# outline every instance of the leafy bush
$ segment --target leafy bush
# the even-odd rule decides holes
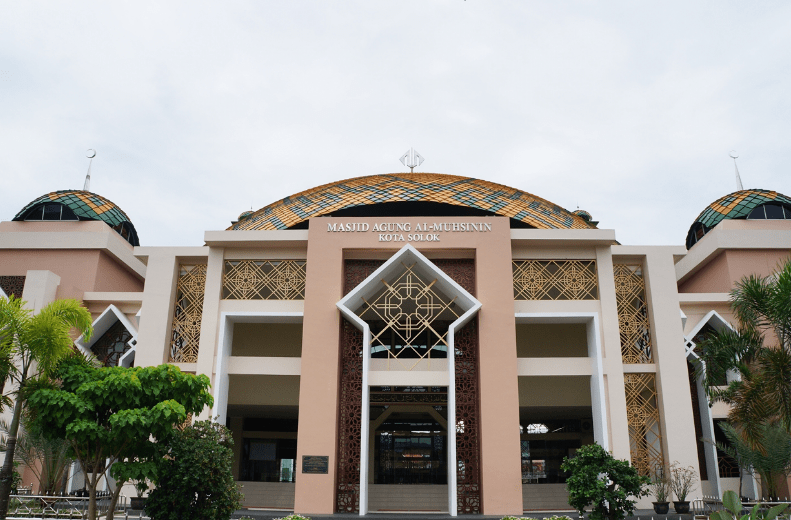
[[[629,497],[638,498],[647,494],[645,487],[649,478],[640,475],[627,461],[615,459],[598,444],[582,446],[573,458],[565,457],[561,469],[572,474],[566,479],[569,496],[569,504],[583,515],[586,507],[593,507],[589,515],[590,520],[620,520],[634,511],[636,501]]]
[[[735,492],[731,490],[727,490],[723,495],[723,504],[725,510],[712,513],[710,517],[713,520],[772,520],[785,510],[789,504],[781,504],[773,507],[768,510],[765,515],[760,512],[760,504],[756,504],[748,514],[740,516],[743,507],[739,498]]]
[[[544,518],[543,520],[573,520],[572,518],[564,515],[558,516],[557,514],[553,516]],[[505,516],[500,520],[537,520],[531,517],[525,517]]]
[[[188,518],[192,520],[227,520],[241,505],[242,495],[232,477],[233,443],[230,432],[226,427],[210,421],[200,421],[181,430],[174,429],[168,439],[158,445],[158,451],[155,488],[149,495],[145,508],[145,513],[155,520],[178,520]]]

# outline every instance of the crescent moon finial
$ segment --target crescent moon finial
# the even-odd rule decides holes
[[[737,159],[738,157],[735,150],[731,150],[729,153],[729,156],[733,159]]]
[[[96,151],[93,149],[89,149],[88,148],[86,157],[91,159],[95,157],[96,155]]]

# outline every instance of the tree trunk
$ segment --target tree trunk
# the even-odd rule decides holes
[[[97,474],[94,472],[89,480],[89,502],[87,520],[96,520],[97,516],[96,491],[96,487],[98,482]],[[97,466],[94,466],[93,469],[95,470]]]
[[[6,518],[8,511],[12,480],[13,464],[18,431],[22,409],[22,399],[18,395],[14,408],[14,415],[10,426],[4,463],[0,475],[0,518]]]
[[[120,495],[121,490],[123,486],[123,483],[116,482],[116,488],[113,492],[111,499],[109,508],[107,513],[106,520],[114,520],[114,511],[118,500]]]

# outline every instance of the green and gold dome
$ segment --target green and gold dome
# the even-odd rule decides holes
[[[81,221],[90,220],[103,221],[134,246],[139,245],[138,237],[133,224],[124,211],[113,202],[100,195],[91,192],[78,190],[62,190],[43,195],[27,204],[12,220],[17,221]]]
[[[526,192],[492,182],[460,176],[429,173],[399,173],[359,177],[326,184],[298,193],[267,206],[233,223],[229,230],[270,230],[305,229],[310,218],[324,216],[475,216],[496,215],[510,217],[512,227],[521,227],[545,229],[584,229],[595,228],[595,224],[546,200]]]
[[[775,191],[755,189],[737,191],[724,196],[707,206],[694,221],[689,230],[686,241],[686,246],[688,250],[707,233],[723,220],[732,219],[750,219],[791,220],[791,198]]]

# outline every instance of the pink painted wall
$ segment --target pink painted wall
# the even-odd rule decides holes
[[[335,305],[342,296],[344,254],[353,254],[355,258],[382,258],[382,252],[392,255],[407,242],[379,242],[376,232],[328,232],[328,224],[361,223],[410,223],[413,229],[418,224],[440,222],[483,222],[492,224],[491,232],[441,232],[439,242],[409,242],[416,248],[434,258],[458,256],[458,250],[473,251],[476,259],[477,298],[483,303],[479,316],[481,416],[481,437],[483,512],[490,515],[521,514],[522,509],[516,349],[509,220],[503,217],[473,218],[444,217],[426,218],[376,218],[356,219],[327,217],[311,219],[309,231],[300,392],[298,459],[305,455],[326,455],[330,457],[329,475],[299,474],[296,487],[295,512],[327,515],[334,512],[339,368],[338,342],[340,315]]]
[[[102,251],[99,256],[96,276],[93,291],[104,292],[139,292],[143,290],[144,282],[134,274],[128,270],[111,256]]]
[[[782,250],[726,250],[717,256],[682,284],[679,288],[679,293],[725,293],[730,291],[736,282],[751,274],[766,276],[775,271],[778,265],[789,257],[789,252]]]
[[[72,250],[64,249],[42,250],[0,250],[0,275],[24,276],[28,270],[49,270],[62,278],[57,293],[57,298],[73,298],[81,300],[85,292],[98,291],[123,291],[138,292],[143,290],[143,281],[122,266],[107,254],[99,250]]]

